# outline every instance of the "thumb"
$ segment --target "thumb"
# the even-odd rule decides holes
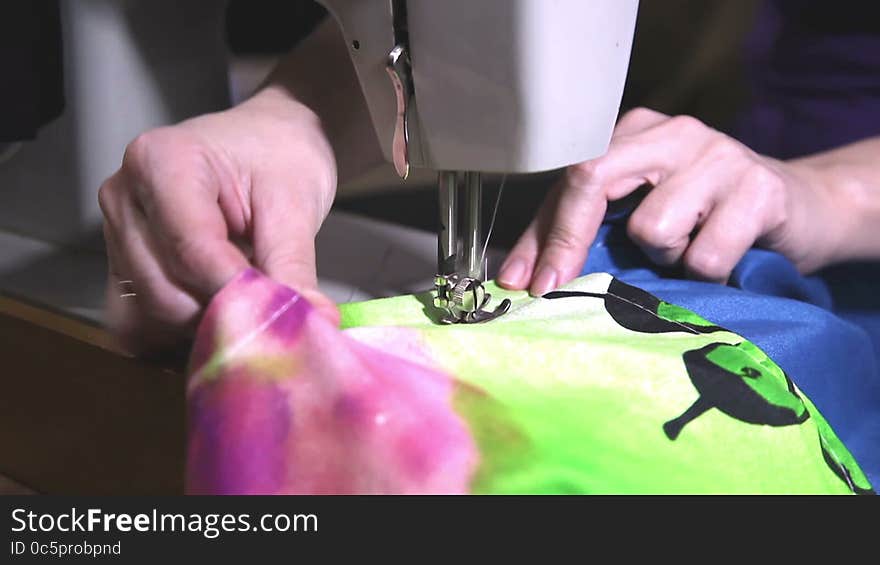
[[[340,315],[335,303],[318,289],[316,268],[315,237],[324,216],[308,203],[311,198],[289,185],[277,184],[272,188],[259,192],[255,190],[252,199],[254,264],[269,277],[296,290],[323,315],[335,324],[339,323]]]

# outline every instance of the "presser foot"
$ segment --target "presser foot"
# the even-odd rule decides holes
[[[485,309],[491,299],[491,295],[486,292],[483,282],[478,279],[470,277],[461,277],[457,275],[438,275],[435,279],[435,287],[437,294],[434,299],[434,305],[447,313],[440,321],[445,324],[463,323],[468,324],[480,323],[496,319],[507,312],[511,306],[510,299],[505,299],[492,311]]]

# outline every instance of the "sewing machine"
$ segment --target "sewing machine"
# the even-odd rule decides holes
[[[447,323],[480,323],[505,313],[510,305],[507,300],[488,312],[489,297],[483,286],[486,274],[485,251],[492,226],[485,235],[481,213],[483,174],[488,173],[529,173],[555,169],[600,156],[606,151],[619,108],[628,66],[639,0],[320,0],[336,18],[348,45],[383,153],[404,180],[414,167],[437,170],[440,208],[435,306],[445,310]]]
[[[94,258],[78,245],[101,221],[94,190],[118,166],[125,144],[140,131],[222,106],[226,100],[225,68],[220,45],[221,2],[81,0],[63,3],[68,111],[0,167],[0,183],[4,191],[0,213],[0,245],[6,252],[6,270],[0,269],[0,293],[10,292],[16,299],[0,296],[0,353],[8,366],[0,385],[0,396],[9,400],[0,412],[0,475],[7,475],[40,492],[111,494],[179,493],[182,489],[184,415],[183,374],[123,355],[99,326],[104,269],[101,245],[94,245]],[[487,311],[489,297],[484,294],[486,234],[480,216],[483,175],[547,171],[603,154],[616,119],[628,63],[638,1],[634,0],[322,0],[340,23],[386,158],[404,178],[415,168],[438,171],[440,210],[436,300],[451,322],[479,322],[505,310]],[[329,220],[318,239],[321,282],[350,284],[321,288],[338,301],[379,297],[386,288],[398,293],[418,290],[404,285],[434,244],[365,219],[338,218]],[[376,266],[391,243],[407,240],[407,246],[388,261],[381,277],[350,267],[357,261]],[[64,254],[49,243],[74,249]],[[348,286],[367,291],[355,295]]]

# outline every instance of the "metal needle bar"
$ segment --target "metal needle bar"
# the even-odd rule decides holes
[[[480,281],[484,280],[483,266],[481,259],[482,228],[481,222],[482,184],[482,174],[477,172],[466,172],[465,176],[464,187],[465,220],[464,225],[464,243],[462,268],[466,269],[467,275]]]
[[[457,173],[447,171],[439,172],[438,179],[439,229],[438,240],[438,275],[452,275],[456,269],[456,236],[458,228],[457,199]]]

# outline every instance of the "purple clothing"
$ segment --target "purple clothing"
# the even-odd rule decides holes
[[[731,133],[759,152],[779,158],[791,158],[821,151],[880,134],[880,3],[876,0],[838,0],[832,3],[821,0],[767,0],[746,46],[752,101]]]

